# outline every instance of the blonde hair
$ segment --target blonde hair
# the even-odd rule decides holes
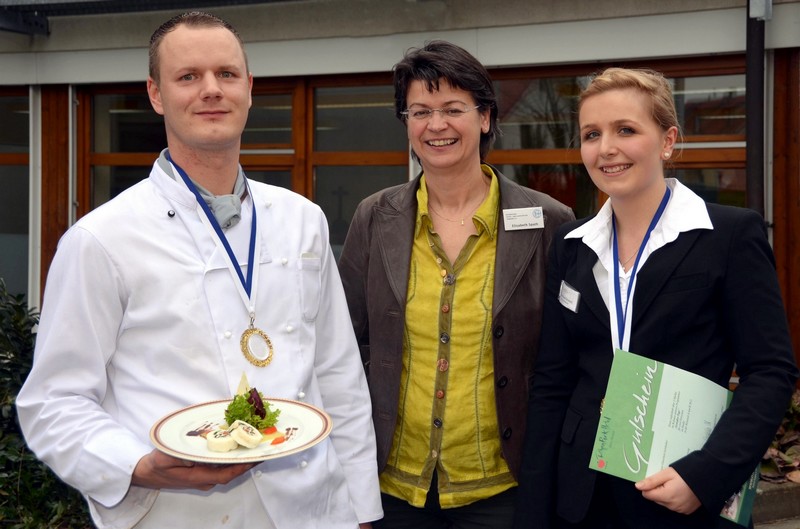
[[[578,112],[586,98],[612,90],[627,89],[634,89],[648,97],[652,104],[652,117],[662,130],[666,131],[673,126],[677,128],[679,137],[681,137],[681,131],[674,102],[672,89],[670,83],[661,73],[648,69],[630,69],[611,67],[594,76],[587,87],[580,93],[578,103]]]

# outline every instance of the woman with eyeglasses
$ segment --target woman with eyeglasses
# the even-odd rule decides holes
[[[542,193],[516,185],[484,161],[498,131],[495,90],[486,69],[467,51],[448,42],[436,41],[409,51],[394,68],[396,115],[406,128],[413,155],[423,172],[407,184],[386,189],[365,199],[357,208],[338,264],[369,381],[385,519],[374,524],[377,529],[511,527],[523,438],[529,379],[538,344],[547,254],[556,227],[575,217],[569,208]]]

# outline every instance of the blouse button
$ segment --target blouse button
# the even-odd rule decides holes
[[[439,400],[440,399],[444,398],[444,392],[443,390],[439,390],[436,392],[436,396]]]
[[[232,336],[232,332],[230,331],[226,331],[224,332],[224,336],[226,339],[230,339]]]
[[[447,313],[449,313],[450,309],[450,308],[449,304],[445,304],[441,307],[441,311],[446,314]]]
[[[439,372],[443,372],[447,371],[449,367],[449,363],[447,359],[442,358],[438,360],[437,365]]]
[[[446,344],[449,343],[450,339],[450,336],[446,333],[441,333],[440,337],[440,341],[442,344]]]
[[[281,259],[281,263],[284,267],[285,266],[288,264],[288,259],[284,257],[284,258]]]
[[[298,399],[303,399],[305,397],[305,393],[303,391],[299,391],[297,395]]]
[[[438,418],[435,418],[433,422],[433,425],[437,428],[441,428],[443,423],[442,419]]]
[[[286,328],[287,333],[292,333],[294,331],[294,327],[291,325],[287,325]]]
[[[300,466],[302,468],[306,468],[308,466],[308,462],[306,460],[302,460],[304,461],[301,461]]]

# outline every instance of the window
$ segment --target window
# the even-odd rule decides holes
[[[27,294],[28,287],[29,207],[29,101],[26,89],[6,89],[0,89],[0,121],[3,125],[0,129],[0,185],[4,191],[0,195],[0,277],[5,283],[8,290],[13,294]]]
[[[78,178],[77,189],[78,217],[109,200],[125,189],[148,176],[154,161],[167,144],[163,118],[152,109],[144,84],[86,86],[77,90],[80,103],[78,121]],[[242,165],[248,176],[256,180],[290,188],[303,187],[298,178],[295,143],[303,133],[303,126],[298,127],[293,110],[295,106],[303,106],[295,84],[278,83],[263,89],[254,89],[253,103],[242,139]]]
[[[603,67],[592,67],[591,71],[579,65],[561,68],[506,70],[493,72],[498,100],[498,115],[503,134],[497,141],[487,160],[497,165],[504,174],[521,184],[543,191],[575,209],[577,217],[587,216],[597,210],[604,200],[591,182],[580,161],[580,143],[577,131],[577,105],[579,93],[589,80],[589,75]],[[676,107],[684,138],[668,176],[675,176],[709,201],[737,205],[744,205],[744,166],[745,162],[744,107],[745,76],[742,72],[744,65],[740,58],[728,57],[709,65],[702,60],[673,61],[631,66],[649,67],[663,72],[672,81]]]
[[[318,203],[329,218],[333,247],[341,245],[358,202],[375,191],[409,180],[408,142],[404,126],[394,115],[394,94],[390,73],[343,75],[288,79],[255,79],[251,113],[243,136],[241,161],[249,177],[293,189]],[[559,67],[511,68],[493,70],[502,132],[487,160],[512,180],[547,193],[575,209],[578,217],[593,214],[605,200],[591,182],[581,163],[577,133],[577,97],[590,75],[605,65],[575,65]],[[634,67],[649,67],[663,72],[674,84],[675,100],[684,135],[670,175],[678,177],[708,200],[742,206],[744,198],[744,56],[718,56],[713,59],[694,58],[625,64]],[[83,214],[147,175],[156,155],[167,144],[162,119],[152,110],[143,84],[92,86],[80,90],[79,146],[78,215]]]
[[[382,189],[408,181],[408,144],[404,126],[394,115],[394,88],[384,75],[378,77],[364,78],[320,80],[320,86],[314,87],[313,122],[314,138],[310,171],[313,175],[313,199],[324,211],[329,222],[331,243],[337,257],[346,236],[352,217],[359,202],[369,195]],[[332,87],[326,83],[335,83]]]

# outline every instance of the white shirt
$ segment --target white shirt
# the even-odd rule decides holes
[[[154,165],[149,177],[81,219],[63,236],[50,270],[39,327],[33,369],[16,401],[20,420],[29,447],[64,480],[88,496],[93,519],[100,528],[153,527],[204,527],[349,528],[382,517],[369,394],[338,273],[329,244],[327,221],[319,207],[294,192],[250,181],[251,193],[242,208],[242,221],[225,232],[245,272],[250,223],[255,206],[260,230],[260,261],[255,326],[268,333],[275,349],[272,364],[260,369],[245,361],[238,340],[249,324],[249,315],[227,266],[227,253],[220,251],[201,219],[202,210],[186,185]],[[153,449],[148,431],[159,418],[187,405],[232,397],[244,371],[252,385],[268,396],[304,401],[326,410],[335,425],[330,438],[304,452],[262,463],[227,486],[218,486],[210,492],[155,490],[129,486],[137,461]]]
[[[658,249],[676,240],[681,233],[699,229],[713,229],[704,200],[673,177],[664,180],[672,193],[662,216],[652,231],[639,261],[638,270],[642,268],[648,257]],[[598,288],[610,313],[613,311],[613,290],[608,282],[614,271],[613,255],[612,200],[608,199],[604,204],[596,216],[567,234],[565,238],[578,238],[598,255],[593,271]],[[627,294],[631,279],[631,271],[619,266],[620,292],[623,310],[626,310]],[[630,336],[630,323],[633,319],[632,306],[626,318],[627,325],[625,335]],[[620,346],[616,338],[616,325],[614,319],[611,326],[615,339],[611,342],[614,347]]]

